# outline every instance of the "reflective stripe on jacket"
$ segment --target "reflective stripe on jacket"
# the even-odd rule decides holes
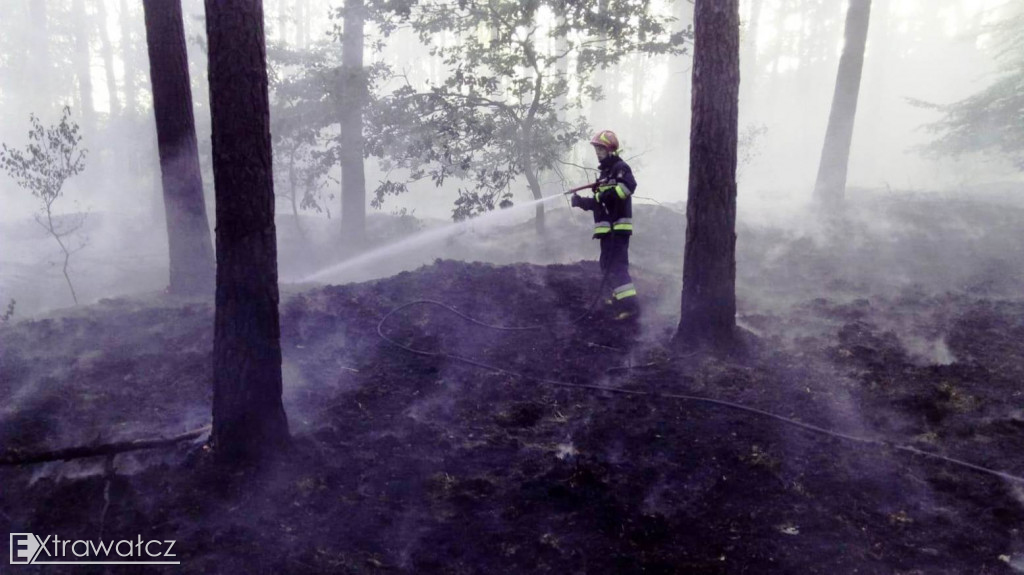
[[[600,162],[600,172],[593,198],[580,197],[580,208],[593,212],[594,222],[593,238],[600,238],[610,233],[630,235],[633,230],[631,198],[636,188],[636,181],[628,164],[616,155],[610,155]]]
[[[595,199],[604,209],[605,220],[611,224],[609,232],[617,234],[631,235],[633,230],[632,213],[632,203],[631,199],[637,185],[636,181],[628,164],[617,155],[610,155],[600,162],[600,172],[598,180],[599,185],[595,193]],[[595,222],[597,215],[595,211]]]

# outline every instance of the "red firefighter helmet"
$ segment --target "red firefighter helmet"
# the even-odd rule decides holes
[[[595,135],[591,140],[590,143],[595,146],[599,146],[603,147],[613,154],[619,150],[619,142],[616,135],[611,130],[602,130]]]

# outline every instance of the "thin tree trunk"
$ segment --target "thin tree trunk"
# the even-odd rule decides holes
[[[364,21],[365,17],[363,0],[346,0],[345,7],[342,54],[345,99],[341,104],[340,116],[341,130],[340,141],[342,212],[341,216],[342,236],[348,247],[358,250],[365,244],[366,199],[364,165],[363,108],[367,98],[367,88],[363,63],[364,41]]]
[[[834,95],[814,193],[816,201],[835,206],[844,200],[850,151],[863,67],[871,4],[871,0],[851,0],[846,20],[843,51],[839,65]]]
[[[97,15],[98,25],[102,47],[102,55],[104,63],[108,95],[110,100],[110,117],[113,118],[120,114],[121,105],[115,77],[115,73],[113,65],[113,49],[108,30],[107,19],[106,5],[106,0],[98,0],[96,3],[98,11]]]
[[[48,231],[55,239],[58,243],[64,257],[63,261],[62,272],[71,293],[75,305],[78,305],[77,293],[73,286],[68,270],[71,252],[62,239],[62,234],[58,233],[52,217],[51,202],[46,204],[46,210],[47,222],[46,226]]]
[[[276,239],[263,4],[261,0],[205,0],[208,45],[213,161],[216,195],[217,274],[214,355],[213,416],[212,440],[215,452],[222,461],[236,462],[262,459],[278,452],[290,442],[287,419],[283,408]]]
[[[736,186],[739,74],[739,23],[738,0],[697,0],[695,4],[695,32],[689,184],[681,314],[676,341],[683,345],[710,343],[718,346],[729,345],[733,340],[735,328],[735,250]]]
[[[120,13],[119,17],[121,29],[121,55],[124,68],[124,75],[123,82],[125,94],[124,107],[125,116],[134,116],[136,110],[137,100],[135,81],[135,59],[131,37],[130,15],[127,0],[120,0]]]
[[[73,286],[68,272],[70,254],[65,248],[64,253],[64,259],[63,263],[62,272],[70,291],[74,302],[77,306],[78,302],[76,291]]]
[[[158,144],[169,248],[169,292],[183,295],[208,295],[213,291],[215,263],[204,199],[195,128],[189,70],[180,0],[143,0]]]
[[[533,197],[538,200],[543,197],[539,179],[528,153],[524,155],[524,172],[531,190]],[[535,209],[535,229],[538,234],[544,234],[546,229],[546,220],[544,204],[539,202]]]
[[[85,130],[86,137],[94,133],[95,125],[94,106],[92,92],[90,48],[88,27],[84,25],[75,26],[74,39],[75,47],[74,51],[75,73],[78,82],[79,94],[79,100],[82,108],[83,126]],[[74,0],[73,7],[74,19],[81,24],[87,21],[83,0]]]
[[[520,141],[520,155],[523,159],[524,171],[534,199],[538,200],[542,198],[542,192],[539,180],[539,175],[532,158],[532,147],[533,135],[536,129],[536,117],[543,94],[544,84],[544,77],[541,70],[535,43],[531,40],[524,44],[524,50],[527,60],[533,71],[533,94],[530,106],[523,121],[521,132],[523,136]],[[535,228],[538,235],[543,235],[546,230],[545,204],[541,202],[535,207]],[[536,12],[535,9],[531,20],[535,22]]]

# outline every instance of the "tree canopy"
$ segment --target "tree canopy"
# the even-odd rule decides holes
[[[373,204],[379,207],[388,195],[405,192],[409,183],[428,178],[439,186],[452,176],[468,184],[460,189],[454,212],[456,218],[470,216],[511,200],[513,181],[525,175],[535,198],[540,196],[538,174],[554,167],[586,133],[588,123],[581,113],[584,98],[601,98],[601,87],[590,84],[595,71],[636,52],[659,54],[683,52],[690,31],[672,31],[672,17],[656,15],[649,0],[605,0],[594,2],[488,0],[475,2],[424,1],[412,5],[401,17],[433,55],[441,58],[450,73],[438,84],[417,85],[407,80],[391,93],[379,96],[369,110],[368,153],[379,157],[386,171],[407,170],[408,179],[384,179],[374,192]]]
[[[939,136],[925,149],[934,155],[953,156],[976,152],[995,155],[1007,159],[1020,169],[1024,169],[1024,9],[1018,6],[1009,17],[992,26],[992,38],[1000,63],[998,76],[991,85],[967,98],[945,106],[914,100],[915,105],[941,110],[944,116],[938,121],[927,126],[928,130]]]

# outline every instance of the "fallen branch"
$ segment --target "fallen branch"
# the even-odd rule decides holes
[[[16,451],[10,451],[0,454],[0,466],[22,465],[103,456],[111,456],[122,453],[163,447],[198,438],[211,430],[211,426],[207,425],[201,428],[168,438],[123,441],[97,445],[72,447],[49,451],[34,453],[20,453]]]

